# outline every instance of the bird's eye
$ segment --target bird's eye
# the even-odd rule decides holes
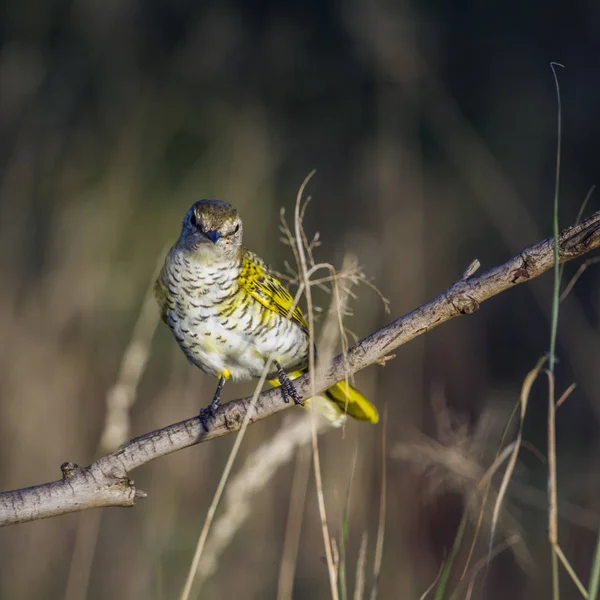
[[[235,228],[233,233],[237,233],[239,231],[240,227],[240,226],[238,223]]]
[[[196,213],[193,211],[190,216],[190,224],[192,227],[200,229],[201,227],[199,221],[197,220]]]

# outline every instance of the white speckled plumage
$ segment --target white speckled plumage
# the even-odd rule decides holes
[[[269,357],[278,361],[286,371],[306,363],[309,342],[307,331],[295,322],[269,310],[242,289],[239,282],[242,265],[241,257],[222,257],[213,256],[191,260],[185,249],[176,244],[170,251],[161,275],[162,284],[168,289],[171,307],[164,312],[165,319],[182,349],[191,362],[206,372],[219,377],[226,371],[236,380],[260,377]]]

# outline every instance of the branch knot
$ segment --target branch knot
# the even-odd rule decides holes
[[[600,240],[600,223],[596,223],[591,226],[580,229],[579,228],[573,233],[560,240],[559,247],[559,253],[561,257],[576,257],[598,247]]]
[[[66,462],[61,465],[61,469],[62,475],[63,480],[67,480],[73,477],[78,469],[79,468],[77,464],[70,462]]]
[[[452,304],[456,311],[464,315],[472,314],[478,310],[480,306],[476,299],[470,296],[465,293],[465,294],[458,295],[452,298]]]

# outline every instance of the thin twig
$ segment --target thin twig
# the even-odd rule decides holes
[[[574,223],[575,225],[580,222],[586,207],[594,191],[596,186],[592,185],[585,197],[581,205]],[[562,294],[560,295],[559,300],[561,302],[566,298],[572,289],[575,283],[581,274],[578,269],[578,271],[567,287],[569,291],[564,290]],[[565,264],[561,264],[559,271],[559,278],[561,283],[565,268]]]
[[[593,184],[589,189],[580,207],[575,223],[576,224],[580,222],[583,216],[585,210],[589,201],[595,190],[597,184]]]
[[[583,274],[588,267],[592,265],[596,264],[600,262],[600,257],[595,257],[588,259],[581,264],[561,294],[559,300],[562,303],[570,293],[579,279]]]

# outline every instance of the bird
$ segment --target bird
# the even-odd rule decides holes
[[[208,431],[208,421],[219,407],[222,389],[228,380],[244,380],[261,377],[267,364],[271,365],[267,378],[272,385],[281,387],[283,399],[314,408],[331,422],[339,425],[347,414],[359,420],[378,423],[377,407],[346,381],[337,383],[315,398],[302,401],[292,381],[308,371],[310,340],[308,324],[300,308],[296,306],[290,293],[261,258],[243,246],[243,224],[238,212],[232,205],[221,200],[203,199],[194,203],[185,214],[178,240],[169,250],[153,288],[162,319],[169,327],[183,352],[192,364],[219,380],[212,402],[200,411],[201,422]]]

